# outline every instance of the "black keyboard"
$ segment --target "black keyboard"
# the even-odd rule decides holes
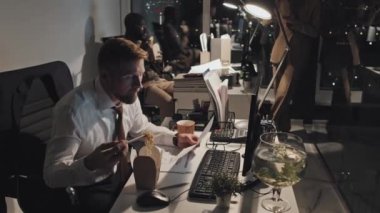
[[[240,143],[242,143],[246,141],[247,135],[247,130],[245,129],[239,129],[225,128],[221,128],[223,129],[218,129],[212,130],[210,138],[211,141],[220,142]]]
[[[213,201],[217,198],[213,195],[211,187],[211,182],[214,175],[218,173],[224,173],[233,176],[237,177],[239,172],[240,164],[240,154],[236,152],[219,150],[208,150],[205,154],[199,166],[192,182],[191,187],[189,193],[189,198],[192,199],[207,201]]]

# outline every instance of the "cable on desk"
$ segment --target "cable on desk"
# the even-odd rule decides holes
[[[172,198],[170,198],[170,202],[175,201],[177,199],[183,194],[189,191],[190,189],[190,188],[186,190],[182,192],[181,192]]]
[[[229,151],[237,151],[241,149],[243,145],[241,142],[240,144],[241,145],[237,148]]]
[[[183,172],[173,171],[160,171],[160,173],[168,173],[183,174],[189,174],[193,172],[187,171]]]
[[[226,146],[232,143],[228,142],[216,142],[212,141],[211,143],[206,143],[206,147],[210,149],[214,149],[215,149],[219,146],[223,146],[223,150],[226,150]],[[241,142],[239,147],[235,149],[229,150],[227,151],[237,151],[241,149],[243,145]],[[210,148],[209,145],[212,145],[212,147]]]
[[[206,147],[210,149],[216,149],[219,144],[218,144],[213,141],[210,143],[206,143]],[[211,147],[208,146],[211,145]]]
[[[206,143],[206,145],[212,145],[216,147],[220,145],[224,145],[223,146],[230,144],[230,142],[218,142],[212,141],[210,140],[211,143]]]
[[[249,189],[252,191],[262,196],[266,195],[272,192],[272,189],[271,189],[267,192],[262,193],[258,191],[256,191],[256,190],[252,188],[253,189]]]
[[[227,119],[228,122],[232,123],[233,127],[234,126],[235,120],[235,112],[228,112]]]
[[[248,181],[243,184],[242,189],[243,192],[249,190],[253,191],[254,192],[260,196],[257,197],[260,197],[268,194],[272,192],[272,188],[271,190],[270,188],[268,192],[264,192],[264,193],[258,191],[254,189],[259,183],[260,185],[260,181],[257,179],[253,181]]]
[[[215,149],[219,146],[224,146],[230,144],[227,142],[216,142],[212,141],[211,143],[206,143],[206,147],[210,149]],[[211,147],[208,146],[211,145]],[[225,148],[224,149],[225,151]]]

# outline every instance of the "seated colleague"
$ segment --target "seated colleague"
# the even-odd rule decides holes
[[[200,53],[200,49],[190,48],[188,45],[188,34],[189,30],[183,23],[182,26],[177,29],[177,19],[176,15],[175,8],[171,6],[169,6],[164,9],[164,14],[163,31],[165,43],[163,48],[164,54],[164,59],[172,61],[178,61],[173,64],[173,69],[177,72],[188,72],[191,66],[199,62]]]
[[[146,87],[146,91],[144,99],[145,103],[159,106],[160,110],[160,114],[162,118],[174,115],[174,108],[173,93],[174,81],[169,81],[160,77],[157,73],[162,73],[162,66],[156,63],[153,51],[153,40],[148,31],[144,18],[140,14],[134,13],[130,13],[124,18],[125,29],[126,27],[125,37],[130,40],[139,45],[144,50],[148,53],[148,57],[145,61],[145,73],[142,80],[144,89]]]
[[[154,141],[160,144],[175,145],[181,148],[187,147],[198,143],[198,137],[192,134],[180,134],[176,136],[174,132],[164,127],[156,126],[149,122],[142,112],[137,94],[141,86],[141,81],[145,71],[144,64],[147,54],[134,43],[122,38],[108,40],[101,48],[98,57],[98,64],[99,76],[93,81],[81,85],[63,97],[57,104],[53,112],[52,135],[51,139],[47,144],[44,169],[44,178],[47,185],[53,188],[73,186],[77,189],[80,205],[84,212],[108,212],[112,206],[128,177],[124,171],[131,171],[129,160],[129,147],[120,142],[126,134],[135,137],[150,131],[154,136]],[[122,116],[116,116],[121,112],[115,112],[122,107]],[[119,117],[123,118],[121,123],[115,123]]]

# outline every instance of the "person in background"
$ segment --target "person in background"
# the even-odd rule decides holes
[[[284,63],[278,73],[275,83],[275,100],[272,106],[271,111],[274,120],[277,126],[278,130],[285,131],[290,131],[290,113],[289,106],[291,101],[294,97],[294,92],[298,87],[301,81],[304,81],[313,76],[312,71],[316,69],[317,55],[318,50],[317,45],[319,35],[320,15],[320,0],[305,1],[301,0],[275,0],[281,16],[276,18],[283,23],[284,29],[280,31],[273,46],[270,60],[273,66],[273,71],[276,70],[287,47],[286,39],[288,39],[290,50]]]
[[[176,72],[188,72],[191,66],[195,64],[199,63],[200,50],[195,48],[190,48],[188,45],[188,36],[189,30],[183,22],[182,27],[177,26],[177,17],[174,6],[169,6],[164,9],[163,18],[164,18],[163,25],[163,30],[164,44],[161,44],[163,47],[164,56],[165,60],[174,61],[178,62],[171,63],[173,68]]]
[[[137,94],[142,86],[142,78],[145,72],[144,63],[148,54],[132,42],[123,38],[117,38],[106,41],[100,50],[98,57],[98,77],[93,81],[81,85],[64,96],[56,105],[53,112],[52,131],[51,140],[47,143],[44,167],[44,181],[50,188],[75,187],[78,195],[81,212],[109,212],[110,209],[131,173],[131,166],[129,157],[130,149],[125,143],[124,139],[128,136],[133,138],[149,132],[154,136],[154,141],[158,144],[162,144],[184,148],[198,143],[198,137],[192,134],[178,134],[164,127],[154,125],[143,115]]]
[[[322,68],[323,72],[328,73],[334,77],[333,93],[332,104],[351,104],[351,83],[356,79],[353,77],[351,81],[349,76],[356,76],[355,75],[356,69],[360,69],[360,64],[359,49],[358,44],[355,37],[355,32],[350,29],[346,29],[346,33],[342,33],[341,35],[327,36],[324,37],[324,41],[322,48]]]
[[[354,83],[360,83],[357,78],[361,68],[361,62],[359,52],[359,46],[357,41],[356,34],[360,34],[354,26],[358,23],[367,23],[367,21],[361,13],[362,12],[350,12],[346,11],[346,5],[339,1],[328,1],[323,3],[324,13],[322,17],[322,35],[323,41],[321,51],[321,64],[322,76],[325,75],[325,78],[332,78],[333,82],[333,93],[332,104],[351,104],[351,86],[359,86]],[[355,3],[355,7],[360,8],[360,1]]]
[[[190,30],[188,25],[185,20],[182,20],[179,26],[180,32],[181,45],[184,47],[189,47],[189,32]]]
[[[160,109],[160,114],[161,118],[173,116],[174,112],[174,108],[173,93],[174,81],[170,81],[160,77],[160,75],[163,71],[162,65],[156,62],[152,46],[153,46],[153,38],[150,34],[147,27],[143,16],[137,13],[130,13],[125,16],[124,21],[126,31],[125,32],[125,38],[132,41],[139,46],[148,53],[148,57],[145,61],[145,71],[142,82],[145,90],[144,95],[144,103],[146,104],[157,105]]]

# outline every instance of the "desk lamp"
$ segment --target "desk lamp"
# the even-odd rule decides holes
[[[255,0],[257,1],[248,1],[244,6],[244,10],[248,13],[256,18],[264,20],[271,20],[272,18],[272,16],[269,9],[271,7],[267,4],[269,3],[264,3],[264,1],[259,1]]]
[[[245,90],[250,90],[251,86],[252,77],[258,74],[254,67],[254,66],[251,60],[249,60],[249,48],[255,36],[258,29],[260,20],[267,20],[271,19],[271,14],[267,11],[256,6],[251,4],[246,4],[241,0],[226,0],[222,3],[225,7],[236,10],[239,10],[240,14],[243,14],[244,19],[246,23],[246,27],[245,34],[243,41],[243,48],[241,64],[241,68],[243,76],[242,77]],[[247,20],[246,13],[251,14],[254,18],[258,19],[258,24],[257,22],[256,26],[254,30],[252,21]],[[260,14],[253,13],[260,9]]]
[[[224,1],[223,2],[223,6],[224,6],[230,9],[237,10],[241,7],[239,6],[243,4],[241,1],[235,0],[226,0]]]
[[[251,15],[257,18],[264,20],[268,20],[272,18],[272,16],[270,12],[269,13],[270,9],[274,10],[275,13],[277,17],[281,17],[280,16],[279,10],[274,0],[265,0],[267,1],[259,0],[249,0],[244,6],[245,11]],[[260,113],[260,110],[278,74],[280,69],[281,69],[287,56],[290,49],[290,45],[289,40],[286,33],[285,34],[284,25],[281,20],[281,19],[278,18],[278,22],[280,29],[283,34],[285,38],[286,43],[286,47],[279,64],[268,85],[263,97],[259,103],[257,112]]]

